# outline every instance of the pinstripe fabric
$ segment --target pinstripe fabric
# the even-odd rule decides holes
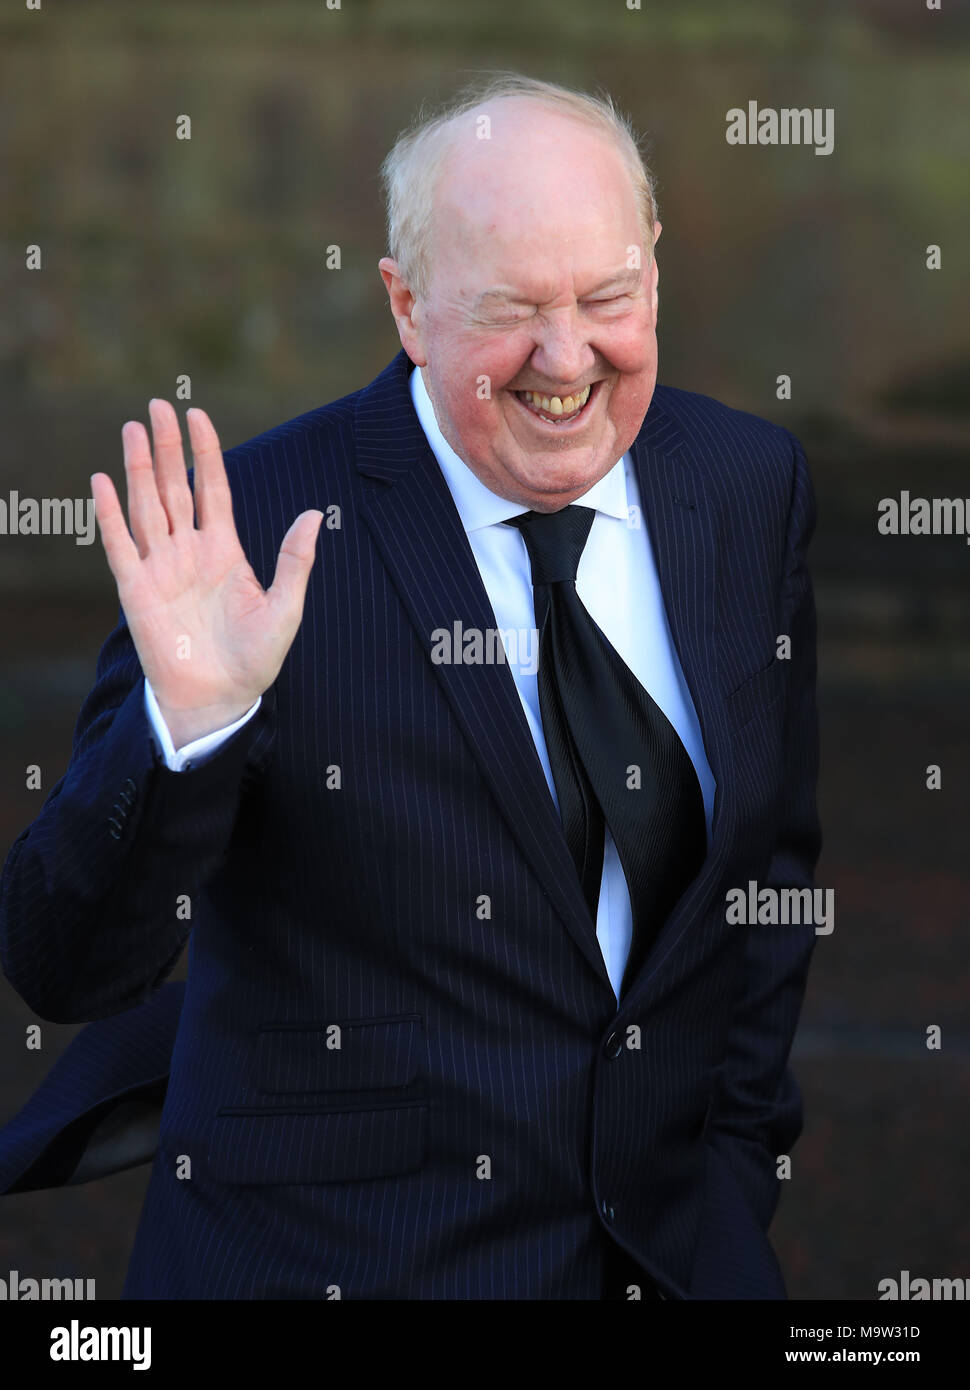
[[[765,1233],[777,1200],[775,1155],[789,1151],[801,1128],[800,1094],[786,1067],[814,938],[813,927],[729,927],[724,894],[734,885],[810,886],[817,853],[814,610],[803,557],[814,523],[814,501],[801,447],[787,431],[702,397],[659,386],[633,451],[670,622],[717,783],[712,846],[700,873],[673,910],[619,1011],[508,668],[432,663],[433,630],[495,624],[456,509],[411,407],[403,352],[366,389],[272,430],[227,454],[237,527],[258,578],[268,585],[286,527],[307,506],[327,513],[300,630],[279,677],[254,718],[201,768],[172,774],[152,755],[136,661],[123,621],[101,651],[97,684],[81,711],[70,768],[6,860],[0,903],[0,949],[6,976],[40,1016],[66,1021],[103,1019],[151,1001],[191,929],[190,963],[155,1162],[126,1285],[127,1297],[320,1298],[335,1284],[346,1298],[599,1298],[607,1230],[671,1297],[784,1297],[784,1284]],[[120,839],[106,825],[129,781]],[[792,636],[792,660],[775,660],[777,634]],[[176,912],[181,894],[192,898],[191,921]]]
[[[143,1008],[126,1011],[83,1029],[75,1036],[20,1112],[3,1128],[0,1145],[0,1193],[15,1192],[78,1183],[148,1161],[154,1154],[157,1139],[158,1117],[168,1078],[173,1037],[178,1024],[184,989],[182,982],[167,982]]]

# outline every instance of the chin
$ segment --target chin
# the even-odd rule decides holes
[[[524,474],[520,475],[521,484],[528,487],[538,495],[546,494],[553,495],[573,491],[585,491],[594,485],[613,466],[606,454],[597,462],[571,462],[553,453],[544,466],[528,476]]]

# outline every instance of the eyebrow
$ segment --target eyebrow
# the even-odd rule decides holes
[[[478,295],[473,306],[477,309],[494,303],[529,304],[536,302],[517,291],[504,287],[493,287]],[[632,288],[640,284],[641,272],[631,268],[617,272],[586,292],[581,298],[586,298],[610,288],[628,287]]]

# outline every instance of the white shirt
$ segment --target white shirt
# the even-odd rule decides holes
[[[576,592],[591,616],[675,728],[696,770],[703,797],[708,839],[710,843],[715,784],[705,753],[700,728],[670,632],[632,460],[628,453],[574,504],[593,508],[596,514],[577,571]],[[453,450],[442,435],[419,368],[410,374],[410,391],[418,419],[449,488],[493,608],[497,628],[505,633],[532,634],[535,628],[530,562],[522,534],[502,522],[528,509],[491,492]],[[608,829],[595,931],[617,999],[632,939],[632,905],[615,845]],[[534,647],[524,640],[506,643],[508,663],[554,802],[558,803],[541,722]],[[211,753],[257,711],[259,700],[235,723],[176,750],[146,679],[145,700],[150,724],[167,765],[177,772]]]

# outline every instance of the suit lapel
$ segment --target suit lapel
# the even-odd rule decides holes
[[[679,424],[656,395],[632,450],[641,496],[643,523],[647,526],[672,636],[697,715],[707,756],[716,783],[711,846],[699,873],[665,922],[641,968],[623,997],[624,1005],[649,982],[704,900],[727,853],[730,792],[733,782],[733,744],[716,668],[716,625],[718,568],[716,516],[701,471],[692,461]]]
[[[493,610],[454,502],[415,413],[408,388],[410,362],[404,351],[357,397],[355,433],[358,469],[368,481],[363,484],[363,514],[424,650],[503,815],[564,924],[599,977],[612,990],[595,931],[508,665],[437,663],[432,658],[436,631],[453,632],[455,623],[483,632],[497,628]]]

